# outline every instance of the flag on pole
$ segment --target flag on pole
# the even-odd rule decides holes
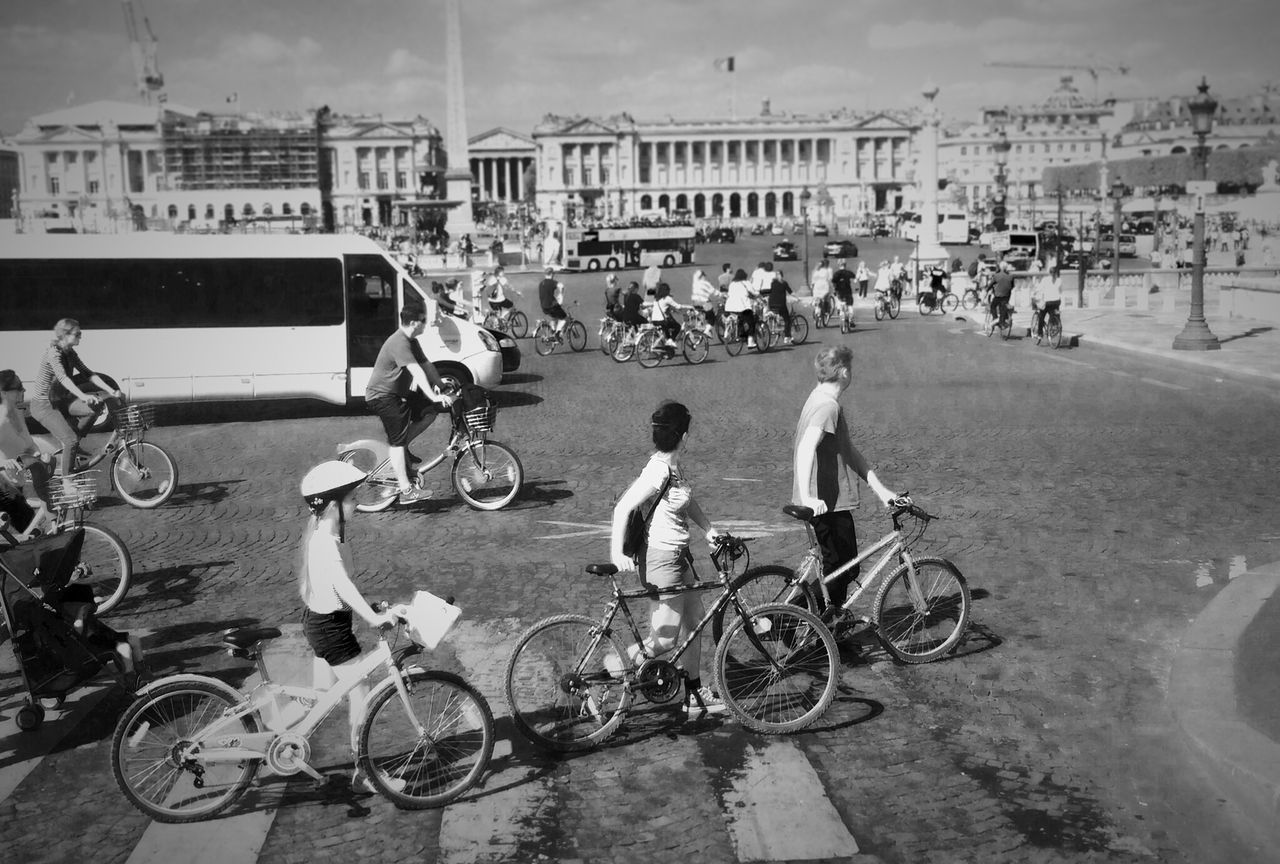
[[[226,97],[226,102],[230,104],[237,104],[239,100],[238,91],[237,91]]]
[[[735,58],[732,56],[722,58],[716,58],[714,61],[714,66],[717,71],[722,71],[732,73],[735,68]]]

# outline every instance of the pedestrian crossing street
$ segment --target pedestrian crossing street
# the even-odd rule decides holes
[[[696,853],[699,860],[734,862],[858,860],[858,846],[797,738],[753,736],[726,717],[686,721],[676,707],[635,710],[618,735],[597,750],[563,759],[547,758],[518,737],[508,719],[503,689],[506,649],[525,625],[515,619],[477,622],[462,619],[434,658],[425,654],[421,663],[460,671],[490,701],[499,735],[486,781],[441,811],[401,811],[380,797],[356,799],[368,814],[363,825],[324,803],[325,792],[301,796],[303,803],[290,804],[290,791],[311,781],[302,775],[285,780],[259,773],[259,784],[224,818],[187,825],[156,824],[132,810],[116,787],[110,770],[110,715],[91,750],[96,770],[88,774],[98,793],[138,820],[139,830],[120,838],[123,847],[108,850],[113,858],[135,864],[178,861],[211,864],[284,860],[279,851],[287,848],[290,860],[350,848],[376,849],[403,831],[426,840],[422,859],[445,864],[571,858],[590,861],[635,860],[637,852]],[[23,697],[10,651],[0,661],[4,700],[0,705],[0,808],[24,802],[24,782],[98,704],[115,684],[96,684],[78,691],[61,710],[51,710],[38,733],[19,733],[11,718]],[[311,656],[298,626],[291,626],[268,649],[266,661],[274,679],[307,685],[310,681]],[[343,798],[350,769],[345,751],[346,711],[340,707],[315,735],[335,745],[312,761],[323,771],[342,779],[328,789]]]

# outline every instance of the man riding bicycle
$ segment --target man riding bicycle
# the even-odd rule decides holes
[[[841,258],[838,262],[837,268],[832,276],[831,281],[837,305],[837,312],[843,318],[849,320],[852,324],[853,292],[854,274],[848,270],[845,260]]]
[[[949,292],[950,274],[942,264],[936,263],[929,269],[929,288],[932,295],[932,302],[934,309],[939,307],[945,294]]]
[[[422,461],[408,453],[408,444],[435,421],[436,413],[427,405],[430,400],[447,407],[453,403],[453,396],[442,392],[444,384],[433,364],[427,359],[416,339],[426,328],[426,311],[422,306],[406,305],[400,312],[400,326],[382,345],[375,361],[365,394],[367,408],[381,419],[388,443],[390,462],[398,484],[400,502],[407,504],[429,497],[430,493],[412,486],[407,476],[410,463]]]
[[[562,306],[564,285],[553,278],[554,268],[548,266],[544,272],[544,279],[540,281],[538,288],[541,310],[550,320],[554,336],[560,338],[567,323],[567,314]]]
[[[998,273],[993,279],[991,284],[992,296],[990,307],[993,320],[999,323],[1003,322],[1008,314],[1008,305],[1014,286],[1014,279],[1011,265],[1007,262],[1002,262]]]
[[[1051,311],[1059,311],[1061,304],[1061,280],[1060,271],[1056,265],[1047,274],[1036,281],[1031,298],[1031,302],[1033,313],[1033,334],[1040,335],[1043,331],[1043,326],[1046,315]]]
[[[502,265],[496,265],[489,280],[490,284],[488,295],[488,301],[490,310],[498,314],[501,319],[505,321],[510,315],[514,305],[511,299],[507,296],[506,292],[512,289],[507,279]]]

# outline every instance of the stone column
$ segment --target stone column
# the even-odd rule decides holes
[[[921,268],[934,263],[940,259],[946,262],[948,255],[938,241],[938,162],[937,153],[940,115],[934,101],[938,93],[938,87],[932,83],[926,84],[922,92],[925,102],[922,127],[920,136],[921,148],[918,173],[922,202],[919,238],[914,256]],[[891,141],[890,157],[892,169],[892,145]]]

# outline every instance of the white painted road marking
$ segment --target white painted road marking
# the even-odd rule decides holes
[[[730,777],[731,787],[725,795],[724,807],[730,836],[740,862],[783,860],[792,861],[819,861],[852,856],[858,853],[858,846],[826,794],[820,779],[802,751],[790,740],[774,740],[761,747],[748,746],[745,766]]]
[[[1184,386],[1169,383],[1146,377],[1139,378],[1142,382],[1169,389],[1186,391],[1188,388]]]
[[[2,722],[7,726],[5,739],[0,739],[0,791],[0,801],[6,800],[30,773],[92,709],[115,684],[93,685],[81,688],[68,696],[61,709],[48,709],[42,726],[32,733],[19,730],[13,717],[26,701],[26,691],[21,692],[21,701],[6,703]],[[16,658],[11,667],[16,671]],[[10,671],[7,663],[4,671]]]

